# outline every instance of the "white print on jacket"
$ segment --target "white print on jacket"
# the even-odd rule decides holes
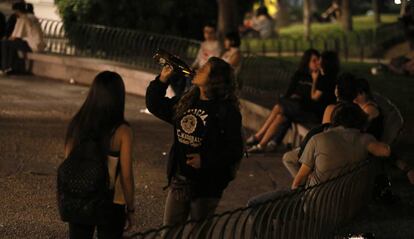
[[[198,147],[201,146],[202,142],[201,132],[199,131],[204,131],[204,127],[206,126],[206,121],[208,114],[204,110],[198,109],[188,109],[185,116],[181,119],[180,124],[181,129],[177,127],[177,137],[180,143],[194,147]],[[199,124],[202,123],[202,125]]]

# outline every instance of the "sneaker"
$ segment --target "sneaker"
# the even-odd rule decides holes
[[[5,68],[7,69],[0,70],[0,75],[3,76],[7,76],[8,75],[13,71],[12,68]]]
[[[246,151],[249,153],[262,153],[264,152],[264,148],[259,144],[257,144],[252,146]]]
[[[251,136],[246,140],[246,144],[247,146],[251,146],[255,145],[259,143],[259,140],[253,135]]]

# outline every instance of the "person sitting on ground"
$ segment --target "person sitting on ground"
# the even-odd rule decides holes
[[[15,3],[12,8],[15,12],[17,16],[16,24],[12,33],[8,40],[2,41],[2,61],[1,68],[4,73],[7,73],[13,71],[24,71],[24,60],[26,52],[38,52],[43,50],[45,46],[43,39],[43,34],[40,25],[39,21],[35,18],[33,14],[27,15],[27,9],[25,3]],[[19,55],[23,52],[23,56]]]
[[[301,166],[292,184],[291,189],[296,189],[306,182],[306,188],[326,181],[344,172],[344,170],[367,158],[368,153],[378,157],[388,157],[391,152],[389,145],[377,141],[371,134],[361,133],[367,122],[367,116],[358,104],[350,103],[340,103],[335,109],[332,115],[332,128],[322,133],[316,135],[311,138],[306,146],[304,151],[300,159]]]
[[[247,139],[247,145],[252,145],[247,151],[252,153],[259,152],[263,152],[270,141],[275,136],[276,144],[281,142],[286,131],[290,126],[290,122],[308,123],[317,124],[322,119],[323,109],[335,100],[334,92],[334,88],[336,80],[336,76],[339,70],[339,61],[336,53],[331,52],[327,52],[323,54],[322,62],[319,61],[319,52],[313,49],[308,49],[303,55],[298,69],[293,76],[287,91],[284,97],[279,99],[279,103],[274,107],[263,125],[258,132]],[[321,62],[322,68],[320,66]]]
[[[226,33],[224,40],[224,47],[226,50],[221,57],[221,58],[232,66],[236,74],[236,76],[240,69],[241,57],[241,53],[239,49],[240,43],[241,43],[239,35],[237,32]]]
[[[272,37],[275,35],[274,26],[275,26],[274,21],[270,15],[269,14],[267,8],[263,6],[264,7],[259,7],[257,10],[256,15],[252,20],[252,29],[258,32],[259,32],[260,38],[264,39]]]
[[[216,31],[216,27],[213,23],[209,23],[204,26],[203,31],[203,35],[205,40],[201,43],[200,48],[197,55],[195,60],[192,65],[192,69],[197,69],[204,65],[208,60],[211,57],[220,57],[222,51],[221,46],[218,40],[217,41]]]
[[[331,5],[325,12],[321,14],[321,18],[323,19],[323,21],[329,22],[327,21],[335,22],[339,20],[340,18],[340,7],[337,0],[333,0]]]

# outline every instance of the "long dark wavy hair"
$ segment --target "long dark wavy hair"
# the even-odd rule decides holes
[[[318,58],[320,57],[320,53],[315,49],[311,49],[313,48],[309,49],[308,49],[305,51],[304,52],[299,63],[297,70],[298,71],[302,73],[308,74],[309,72],[309,63],[311,59],[312,55],[314,55],[318,57]]]
[[[338,75],[340,71],[340,61],[338,55],[335,51],[324,51],[321,55],[321,66],[325,73],[327,75],[333,78],[333,80],[336,80]]]
[[[101,143],[102,147],[109,150],[109,145],[111,134],[115,127],[125,122],[124,116],[125,104],[125,87],[122,79],[120,75],[114,72],[107,71],[103,71],[96,76],[89,91],[87,98],[79,110],[72,119],[67,130],[65,145],[70,141],[73,147],[79,144],[82,139],[86,137],[92,137]]]
[[[206,94],[210,101],[211,100],[224,102],[228,102],[236,108],[239,109],[239,101],[236,95],[236,88],[235,77],[234,72],[231,66],[226,62],[220,58],[216,57],[211,57],[206,64],[210,64],[210,71],[208,77],[208,81],[206,88]],[[179,101],[175,107],[175,118],[182,116],[194,103],[200,96],[200,90],[198,86],[193,86]]]

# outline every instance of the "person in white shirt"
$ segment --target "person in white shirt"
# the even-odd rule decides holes
[[[255,31],[259,32],[260,38],[264,39],[273,37],[275,35],[274,28],[274,22],[271,16],[270,16],[266,7],[261,7],[257,9],[257,11],[256,15],[252,20],[252,27]]]
[[[239,47],[241,43],[239,35],[237,32],[226,33],[224,40],[224,46],[226,50],[221,57],[224,60],[232,66],[235,71],[236,75],[240,70],[240,66],[241,60],[242,57],[241,54]]]
[[[24,70],[24,59],[27,52],[40,52],[44,50],[45,44],[43,40],[43,35],[40,24],[38,20],[33,14],[33,7],[29,7],[29,11],[31,8],[31,13],[27,14],[26,5],[25,3],[19,2],[12,5],[14,11],[17,16],[16,24],[12,33],[8,40],[2,40],[2,50],[1,69],[4,73],[8,73],[12,71],[17,71]]]
[[[204,65],[208,60],[209,58],[214,56],[216,57],[220,57],[222,49],[220,44],[216,36],[216,29],[215,25],[211,24],[206,24],[203,29],[203,33],[205,41],[202,42],[199,50],[195,60],[192,65],[192,68],[197,69]]]

